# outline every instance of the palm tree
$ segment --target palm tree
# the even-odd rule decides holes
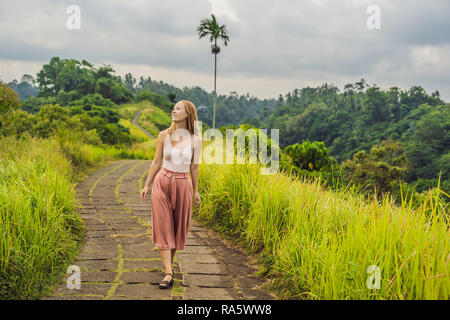
[[[213,130],[215,127],[216,91],[216,73],[217,55],[220,51],[220,47],[217,44],[217,39],[219,38],[223,40],[226,47],[229,39],[225,25],[219,26],[214,15],[215,14],[211,14],[211,19],[202,19],[200,25],[197,29],[199,35],[199,39],[200,39],[210,34],[210,42],[215,42],[211,46],[211,52],[215,55],[214,76],[214,84],[213,107]]]

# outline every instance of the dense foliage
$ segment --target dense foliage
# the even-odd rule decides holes
[[[107,107],[93,105],[88,108],[81,106],[69,106],[63,107],[58,104],[43,104],[35,115],[20,109],[22,103],[15,92],[0,81],[0,112],[2,116],[0,120],[0,136],[14,136],[18,138],[27,133],[32,136],[42,138],[48,138],[57,134],[67,134],[69,131],[71,136],[76,136],[81,142],[99,146],[103,144],[128,146],[136,140],[131,136],[128,128],[118,124],[119,118],[118,112]]]
[[[239,95],[233,90],[229,95],[222,95],[218,94],[216,100],[216,128],[248,123],[257,127],[261,127],[261,121],[267,118],[273,110],[276,100],[274,99],[267,99],[261,100],[247,93],[246,95]],[[213,110],[213,92],[207,92],[203,89],[197,86],[189,88],[185,86],[181,89],[161,81],[152,80],[151,77],[146,78],[140,77],[139,82],[130,74],[126,74],[124,81],[125,86],[137,94],[139,98],[145,97],[150,95],[150,93],[155,93],[169,100],[173,103],[182,99],[192,101],[197,108],[199,119],[200,120],[212,126]],[[151,99],[145,98],[151,101]]]
[[[372,148],[382,148],[389,141],[397,143],[405,160],[400,174],[391,174],[389,182],[376,179],[371,182],[364,181],[364,185],[392,192],[401,181],[405,181],[420,192],[437,186],[440,178],[440,188],[448,191],[450,187],[450,104],[443,101],[437,90],[429,96],[421,86],[412,86],[408,91],[393,87],[385,90],[375,85],[369,86],[363,78],[354,84],[347,84],[342,92],[335,86],[326,83],[318,87],[297,89],[275,99],[260,100],[248,94],[239,96],[236,92],[217,96],[216,127],[230,128],[247,124],[254,128],[280,129],[279,144],[284,151],[283,158],[301,171],[309,175],[318,172],[325,174],[346,169],[343,178],[359,184],[368,175],[367,168],[375,169],[371,176],[377,176],[381,171],[373,166],[355,165],[364,155],[370,159]],[[141,77],[138,81],[129,73],[122,78],[116,75],[110,66],[93,67],[89,62],[55,57],[37,74],[38,96],[25,99],[23,110],[36,114],[42,106],[50,104],[73,108],[69,114],[82,114],[103,119],[94,125],[91,121],[86,121],[91,129],[100,124],[97,130],[103,142],[113,143],[124,139],[110,137],[127,131],[118,124],[118,116],[115,110],[116,104],[128,101],[148,101],[169,113],[174,102],[184,99],[192,101],[197,107],[199,119],[206,125],[212,123],[212,105],[213,95],[198,87],[180,89],[163,82]],[[24,88],[36,83],[31,76],[24,75],[20,84]],[[346,166],[338,167],[337,163],[347,162]],[[389,159],[379,160],[389,165]],[[18,83],[9,83],[14,87]],[[364,171],[355,171],[365,167]]]
[[[331,155],[340,162],[354,158],[355,154],[361,151],[368,153],[376,145],[381,145],[387,140],[395,141],[401,144],[408,164],[404,177],[408,183],[413,183],[419,192],[437,185],[441,170],[441,188],[450,190],[450,170],[449,166],[450,152],[450,104],[440,100],[438,91],[429,96],[420,86],[414,86],[405,92],[395,87],[385,91],[376,86],[369,87],[366,91],[366,82],[362,80],[354,84],[347,85],[344,92],[340,93],[337,87],[326,84],[316,88],[307,87],[287,94],[285,98],[280,97],[276,107],[266,123],[268,128],[280,128],[280,146],[285,147],[306,140],[324,142]]]

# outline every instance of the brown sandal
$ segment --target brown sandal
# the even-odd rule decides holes
[[[162,289],[166,289],[172,286],[174,282],[173,278],[173,274],[171,273],[167,273],[164,275],[169,275],[171,276],[171,280],[170,281],[164,280],[159,283],[159,288]]]

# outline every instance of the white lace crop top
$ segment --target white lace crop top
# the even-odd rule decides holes
[[[163,153],[163,158],[162,167],[172,171],[179,172],[189,172],[190,167],[193,153],[194,143],[193,137],[191,135],[191,139],[187,139],[189,141],[185,141],[187,136],[179,136],[176,145],[172,146],[170,139],[170,134],[167,132],[164,144]]]

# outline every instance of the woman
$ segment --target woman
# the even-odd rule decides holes
[[[185,100],[181,100],[175,104],[172,114],[172,123],[171,127],[160,132],[157,139],[157,147],[155,157],[152,162],[145,186],[141,193],[142,201],[147,201],[146,195],[149,191],[153,178],[155,178],[151,191],[152,223],[152,242],[157,244],[165,272],[165,278],[159,283],[159,288],[164,289],[169,288],[173,283],[172,263],[176,250],[183,250],[186,240],[192,213],[192,202],[196,205],[200,204],[200,197],[198,192],[199,158],[201,154],[202,141],[197,127],[198,119],[196,109],[192,102]],[[189,180],[189,170],[191,175]]]

